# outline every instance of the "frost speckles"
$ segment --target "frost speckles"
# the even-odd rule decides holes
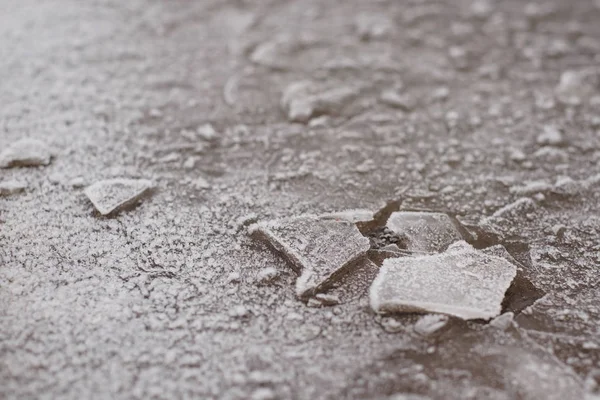
[[[284,91],[281,101],[281,106],[290,121],[306,123],[312,118],[323,114],[334,115],[339,113],[345,106],[359,95],[360,89],[352,86],[330,87],[322,87],[313,82],[307,81],[301,81],[290,84]]]
[[[537,143],[543,145],[557,146],[563,144],[564,144],[564,140],[562,132],[556,127],[549,125],[543,128],[543,132],[537,137]]]
[[[561,74],[559,82],[554,91],[558,101],[566,105],[573,106],[578,106],[589,99],[594,93],[599,81],[597,72],[590,70],[567,70]]]
[[[452,222],[448,215],[441,213],[417,212],[402,211],[392,213],[387,222],[386,227],[398,235],[405,236],[408,240],[407,250],[418,252],[439,252],[445,250],[450,244],[462,239],[460,234]]]
[[[502,258],[491,256],[476,250],[464,242],[460,242],[451,246],[446,252],[436,255],[388,259],[384,261],[383,265],[370,290],[371,307],[378,313],[397,312],[435,312],[454,316],[465,319],[488,319],[497,316],[501,310],[501,305],[505,293],[518,270],[515,265]]]
[[[361,13],[356,17],[355,24],[356,33],[362,41],[378,40],[388,38],[393,33],[395,28],[393,20],[389,16],[382,14],[375,14]]]
[[[299,297],[304,298],[317,292],[321,288],[329,284],[335,275],[342,273],[344,269],[366,253],[369,248],[369,240],[362,235],[354,224],[342,220],[326,219],[315,216],[302,216],[298,217],[271,221],[255,224],[249,229],[250,233],[262,238],[285,257],[300,275],[296,282],[296,293]]]
[[[0,153],[0,168],[21,167],[40,166],[50,164],[52,153],[48,145],[42,141],[30,138],[23,138],[13,143]]]
[[[128,205],[133,203],[142,197],[147,191],[153,187],[153,183],[145,179],[131,179],[118,178],[114,179],[110,179],[97,182],[86,188],[84,192],[91,201],[96,209],[103,215],[107,215],[119,210]]]

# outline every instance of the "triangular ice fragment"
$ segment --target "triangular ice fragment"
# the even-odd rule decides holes
[[[96,209],[103,215],[107,215],[119,210],[128,205],[132,204],[141,198],[144,193],[153,187],[153,183],[145,179],[132,179],[116,178],[100,181],[95,183],[85,189],[85,193],[91,201]]]
[[[296,293],[298,297],[305,298],[313,295],[321,289],[325,288],[354,265],[356,261],[368,251],[369,245],[368,239],[361,235],[355,224],[342,219],[323,218],[318,216],[306,215],[297,217],[276,220],[255,224],[249,229],[250,233],[264,240],[285,257],[300,275],[296,283]]]

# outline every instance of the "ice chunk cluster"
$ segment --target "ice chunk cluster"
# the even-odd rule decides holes
[[[341,301],[360,298],[371,283],[369,294],[371,306],[377,313],[412,312],[429,312],[469,319],[490,319],[500,314],[505,294],[516,275],[518,263],[501,245],[478,251],[463,240],[460,230],[448,215],[441,213],[403,211],[391,213],[384,227],[402,238],[403,251],[396,245],[383,257],[375,259],[372,251],[366,256],[372,245],[355,224],[374,219],[373,213],[368,210],[351,210],[317,216],[307,215],[258,223],[248,228],[251,234],[267,243],[286,258],[299,276],[296,282],[296,295],[302,299],[311,299],[316,304],[328,304],[332,302],[316,301],[313,297],[327,290]]]
[[[476,250],[466,242],[462,241],[452,245],[443,253],[432,255],[386,259],[378,275],[371,286],[370,295],[371,306],[377,313],[402,312],[435,312],[454,316],[465,319],[488,319],[497,316],[501,310],[501,304],[505,293],[517,272],[516,266],[505,259]]]
[[[306,215],[297,217],[276,220],[259,223],[250,227],[250,233],[263,239],[286,258],[292,266],[300,275],[296,282],[296,293],[298,297],[305,298],[313,295],[321,289],[326,287],[338,276],[348,272],[348,268],[354,266],[354,262],[366,254],[369,249],[369,240],[362,235],[354,224],[344,219],[319,217],[319,216]]]

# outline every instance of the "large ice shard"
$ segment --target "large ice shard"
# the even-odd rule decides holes
[[[379,313],[406,312],[432,312],[450,315],[465,319],[488,319],[499,315],[504,295],[517,271],[517,267],[505,259],[476,250],[465,242],[461,241],[450,246],[443,254],[386,259],[370,290],[370,298],[372,309]]]
[[[253,225],[250,229],[250,233],[263,239],[286,258],[292,266],[300,275],[296,282],[296,293],[299,298],[307,298],[334,281],[337,276],[342,275],[358,261],[369,250],[369,240],[360,233],[355,224],[342,219],[335,219],[309,215],[263,222]]]

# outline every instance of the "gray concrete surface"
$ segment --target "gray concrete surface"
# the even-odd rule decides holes
[[[600,390],[600,238],[600,2],[591,0],[317,1],[0,0],[0,152],[24,136],[42,140],[54,156],[48,166],[0,168],[0,182],[9,183],[0,195],[0,399],[565,399],[598,398]],[[414,329],[420,315],[377,316],[370,310],[367,294],[330,307],[309,307],[294,296],[295,273],[286,261],[246,234],[248,222],[358,208],[377,210],[391,200],[400,201],[400,208],[450,212],[466,225],[493,225],[506,242],[520,248],[526,283],[509,292],[517,296],[533,287],[543,297],[524,303],[514,317],[495,322],[450,320],[441,328]],[[105,218],[96,212],[82,190],[97,181],[118,177],[152,179],[157,188],[137,205]]]

